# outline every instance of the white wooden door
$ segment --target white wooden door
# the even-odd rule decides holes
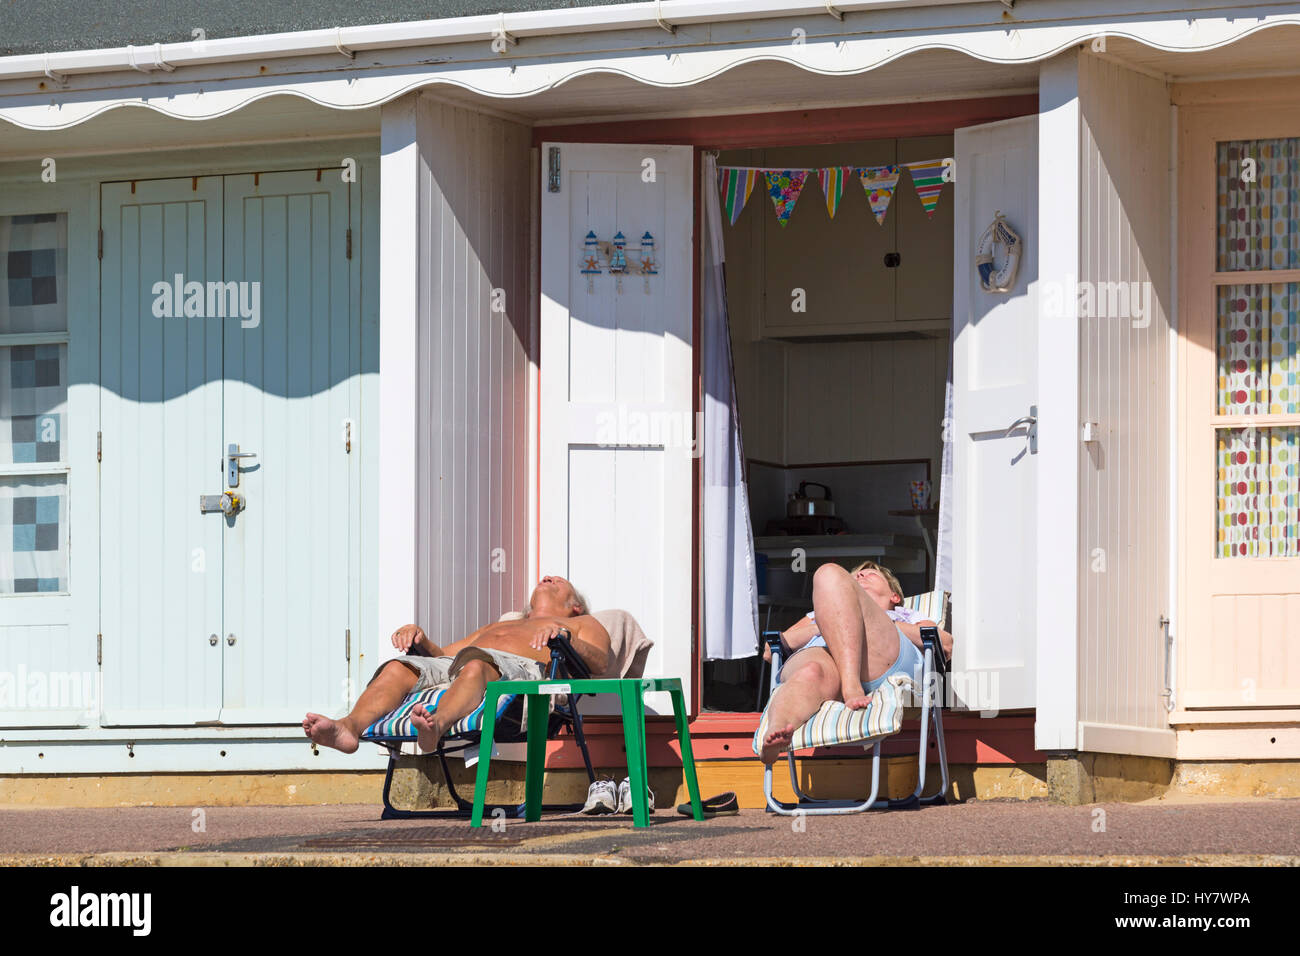
[[[684,147],[546,144],[543,148],[540,372],[541,394],[539,521],[540,573],[566,575],[597,609],[620,608],[632,613],[655,644],[646,666],[646,675],[680,677],[689,699],[691,677],[692,365],[692,149]],[[622,276],[610,274],[607,254],[591,252],[601,274],[583,275],[584,241],[590,231],[601,241],[612,242],[620,231],[626,239],[629,268],[635,271],[646,232],[654,239],[657,274]],[[559,182],[550,183],[551,149],[558,149]],[[650,709],[663,711],[668,703],[651,696]]]
[[[351,191],[336,170],[312,170],[104,185],[100,371],[103,432],[101,551],[104,724],[296,724],[306,711],[349,704],[348,646],[352,615],[348,576],[356,544],[351,533],[356,404],[360,325],[353,298],[358,260],[347,256]],[[200,510],[200,498],[230,491],[242,497],[244,509],[232,516]],[[229,445],[244,454],[235,481],[229,479]]]
[[[221,704],[222,524],[219,516],[199,514],[199,494],[221,492],[221,323],[184,315],[185,283],[219,280],[222,275],[222,178],[181,179],[104,184],[102,194],[102,226],[100,378],[103,455],[100,467],[101,526],[102,721],[106,724],[184,724],[217,720]]]
[[[1038,304],[1037,285],[1038,199],[1037,116],[956,130],[954,321],[954,477],[953,590],[955,688],[962,705],[983,711],[1035,707],[1037,455],[1036,451]],[[1000,210],[1025,244],[1014,290],[992,295],[981,290],[973,259],[979,238]]]
[[[350,392],[359,326],[351,309],[354,262],[347,255],[350,189],[336,169],[253,174],[225,177],[225,278],[257,292],[257,316],[224,321],[224,450],[232,444],[256,458],[241,459],[237,490],[247,501],[246,510],[225,523],[223,723],[297,723],[308,709],[347,706],[347,634],[350,620],[349,573],[351,484]]]

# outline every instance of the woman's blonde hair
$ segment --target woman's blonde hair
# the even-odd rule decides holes
[[[888,568],[873,561],[867,560],[852,569],[851,574],[855,575],[862,569],[873,570],[881,574],[891,589],[892,593],[897,594],[901,600],[894,605],[902,604],[901,599],[905,596],[902,587],[894,573]]]

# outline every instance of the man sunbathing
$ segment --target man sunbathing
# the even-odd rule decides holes
[[[392,634],[393,645],[404,653],[416,646],[432,656],[405,655],[384,663],[377,671],[349,714],[337,720],[308,712],[303,722],[304,733],[316,743],[350,754],[358,749],[360,735],[371,723],[396,708],[409,692],[451,682],[433,714],[419,708],[411,715],[422,751],[435,751],[440,739],[455,722],[473,712],[483,700],[487,683],[494,680],[542,680],[542,665],[551,659],[547,641],[562,630],[569,630],[572,647],[597,677],[609,668],[610,636],[600,622],[588,614],[585,601],[565,578],[547,575],[534,589],[523,619],[492,623],[443,648],[433,644],[418,625],[407,624]]]
[[[760,759],[770,765],[788,746],[796,728],[813,716],[825,700],[842,700],[850,710],[866,707],[872,693],[893,674],[905,674],[919,678],[922,666],[920,627],[936,625],[899,606],[903,600],[897,578],[887,569],[868,560],[851,572],[832,562],[818,567],[813,576],[813,612],[781,634],[783,643],[794,652],[782,667],[768,713],[769,732],[765,735]],[[940,641],[946,658],[951,656],[952,636],[940,629]],[[764,659],[770,659],[770,649],[765,648]]]

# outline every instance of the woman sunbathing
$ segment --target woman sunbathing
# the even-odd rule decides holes
[[[865,708],[873,692],[893,674],[906,674],[919,680],[922,665],[920,627],[937,625],[898,607],[902,600],[900,584],[888,568],[866,561],[851,572],[832,562],[816,569],[813,580],[813,612],[782,634],[782,642],[794,652],[782,667],[768,713],[769,732],[764,737],[761,759],[769,765],[787,748],[797,728],[815,714],[826,700],[841,700],[851,709]],[[945,656],[951,656],[952,638],[947,631],[938,631]]]

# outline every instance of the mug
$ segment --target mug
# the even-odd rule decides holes
[[[931,483],[927,480],[912,480],[909,485],[912,510],[926,510],[929,506]]]

